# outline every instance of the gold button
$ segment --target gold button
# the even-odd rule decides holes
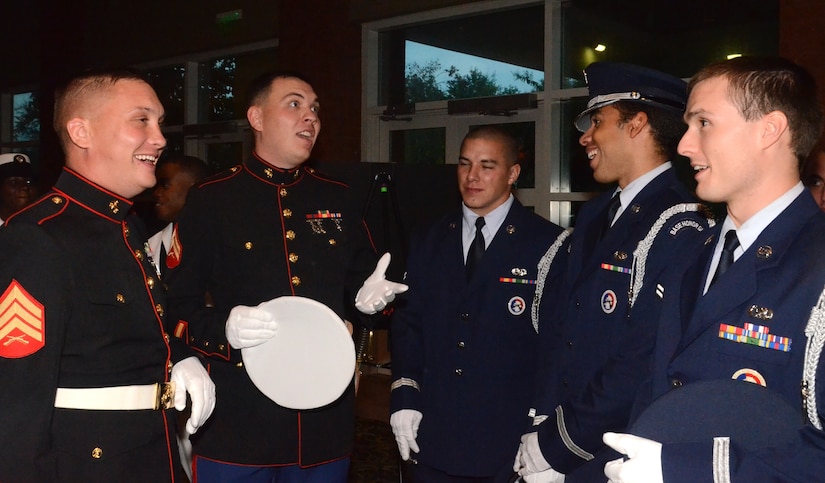
[[[288,257],[290,262],[292,263],[296,263],[298,260],[298,255],[294,253],[290,253]]]
[[[136,249],[135,252],[135,256],[137,259],[142,261],[144,256],[142,250]]]
[[[53,196],[51,199],[52,203],[58,205],[63,203],[63,199],[61,197],[57,196]]]
[[[117,214],[119,211],[119,202],[118,200],[114,200],[109,203],[109,207],[110,211],[114,214]]]
[[[288,193],[286,188],[282,188],[284,187],[280,188],[279,193],[281,197],[286,197]]]
[[[158,314],[158,315],[163,316],[164,312],[164,310],[161,304],[156,304],[155,309]]]
[[[291,281],[292,285],[296,286],[300,285],[301,282],[300,277],[296,276],[291,277]]]
[[[150,290],[154,288],[155,283],[155,279],[152,277],[148,277],[147,280],[147,285],[150,289]]]
[[[103,451],[100,447],[96,447],[92,450],[91,455],[92,459],[98,459],[102,458]]]
[[[225,344],[219,344],[219,346],[218,347],[220,351],[224,351],[226,347]]]
[[[209,347],[210,344],[209,341],[204,341],[203,346],[205,347]]]
[[[265,168],[264,171],[265,174],[270,180],[273,176],[273,172],[271,168]]]
[[[116,301],[120,303],[125,303],[125,298],[122,294],[118,293],[117,295],[116,293]]]
[[[243,367],[243,362],[238,362],[236,365],[236,367],[241,368]]]
[[[244,248],[247,250],[251,250],[253,246],[252,242],[248,241],[246,243],[245,241]]]
[[[129,237],[130,233],[128,226],[124,225],[124,227],[123,231],[125,236],[128,237]]]
[[[173,365],[172,361],[168,361],[167,364],[167,372],[171,371],[173,367]]]
[[[289,240],[294,240],[296,237],[296,235],[294,231],[292,230],[287,230],[285,234],[286,238]]]
[[[287,208],[283,210],[283,216],[286,218],[290,218],[292,215],[292,210]]]
[[[337,244],[337,243],[335,239],[330,239],[329,241],[329,245],[334,246]]]
[[[168,333],[164,333],[164,338],[166,342],[169,342],[170,338]]]

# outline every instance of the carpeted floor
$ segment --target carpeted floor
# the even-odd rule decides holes
[[[388,423],[370,419],[356,418],[356,435],[355,448],[352,457],[349,478],[349,483],[399,483],[399,458],[393,434]]]

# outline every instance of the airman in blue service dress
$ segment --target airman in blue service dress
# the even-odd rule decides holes
[[[581,208],[570,242],[565,274],[543,299],[540,311],[542,369],[537,378],[537,399],[533,407],[538,417],[538,441],[542,454],[553,470],[565,474],[567,482],[603,479],[602,468],[609,452],[601,438],[604,431],[626,428],[637,387],[646,379],[656,334],[655,326],[630,325],[628,317],[631,307],[629,292],[635,275],[643,275],[637,270],[635,251],[654,226],[668,248],[664,257],[652,256],[644,268],[649,277],[665,269],[674,253],[705,238],[709,222],[707,211],[700,208],[663,153],[657,152],[659,163],[644,163],[644,158],[610,160],[649,167],[624,186],[628,199],[620,200],[624,207],[610,228],[606,228],[606,214],[615,192],[611,190],[588,202]],[[591,129],[590,113],[619,101],[646,104],[648,110],[671,116],[674,122],[679,122],[686,98],[686,84],[678,78],[639,66],[606,62],[591,64],[586,70],[590,101],[575,123],[584,137],[596,138],[597,133]],[[668,133],[676,138],[670,141],[675,149],[677,133]],[[665,141],[655,140],[661,152]],[[609,149],[596,142],[601,152]],[[637,156],[650,156],[641,149]],[[673,208],[685,204],[683,209]]]
[[[280,296],[303,296],[326,304],[342,318],[356,323],[354,301],[356,292],[375,266],[376,257],[366,228],[346,185],[324,177],[306,165],[289,170],[278,169],[254,156],[241,165],[206,180],[192,188],[176,228],[173,245],[167,257],[170,312],[173,335],[186,341],[190,347],[207,357],[209,372],[216,385],[218,403],[210,421],[192,438],[194,458],[205,458],[221,462],[262,466],[290,465],[311,466],[348,457],[354,444],[354,390],[352,385],[338,400],[322,408],[301,411],[284,408],[271,401],[253,385],[244,368],[240,350],[230,348],[224,331],[229,310],[238,305],[256,305]],[[209,294],[215,306],[204,306],[204,294]]]
[[[820,481],[825,473],[825,433],[811,421],[821,422],[825,416],[825,372],[822,359],[805,360],[811,355],[805,344],[818,333],[818,351],[822,350],[822,336],[825,332],[825,303],[821,298],[825,284],[825,259],[821,255],[822,241],[825,237],[825,217],[809,194],[798,185],[799,195],[762,232],[740,258],[702,295],[721,224],[712,230],[708,243],[691,251],[691,264],[687,270],[672,269],[651,280],[653,291],[647,293],[645,304],[658,314],[659,333],[652,365],[652,379],[642,389],[634,411],[634,419],[656,398],[694,382],[718,379],[734,379],[759,384],[780,395],[798,411],[800,429],[792,444],[774,448],[765,440],[765,450],[748,451],[737,445],[735,438],[714,438],[710,433],[705,442],[665,444],[662,449],[662,469],[665,482],[730,481]],[[730,418],[748,418],[749,407],[726,407]],[[752,421],[753,432],[773,422],[765,419]],[[809,324],[819,304],[819,324]],[[809,391],[815,379],[815,395]]]
[[[462,246],[462,212],[458,210],[442,218],[411,240],[406,281],[410,288],[406,300],[397,304],[392,324],[393,381],[404,380],[406,384],[393,383],[390,413],[403,409],[414,409],[423,413],[417,441],[421,451],[413,456],[419,463],[452,475],[488,477],[510,468],[523,430],[531,425],[528,409],[533,396],[533,376],[537,365],[538,335],[530,317],[539,261],[563,230],[529,211],[515,200],[469,282],[466,277]],[[551,265],[547,279],[552,282],[559,274],[563,262]]]
[[[0,445],[0,478],[4,483],[27,482],[173,482],[179,464],[175,436],[175,414],[165,408],[164,392],[172,363],[192,354],[179,345],[173,352],[164,330],[165,294],[145,251],[146,230],[131,210],[132,202],[105,190],[65,168],[52,191],[8,220],[0,232],[0,307],[0,387]],[[126,386],[148,397],[147,405],[127,410],[110,397]],[[95,388],[107,393],[83,400],[84,388]],[[84,406],[88,403],[101,407],[97,410]],[[21,252],[39,255],[21,257]]]

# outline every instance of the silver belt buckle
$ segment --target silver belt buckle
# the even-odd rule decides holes
[[[171,409],[174,405],[175,387],[175,382],[170,382],[166,383],[156,383],[156,392],[153,410],[167,409]]]

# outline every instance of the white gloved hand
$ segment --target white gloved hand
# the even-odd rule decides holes
[[[396,294],[402,293],[408,290],[407,285],[386,280],[385,275],[391,259],[391,255],[388,251],[379,260],[374,271],[366,280],[356,295],[355,301],[355,305],[358,310],[364,314],[371,315],[384,309],[386,305],[394,300]]]
[[[663,483],[661,459],[662,444],[652,440],[629,434],[620,434],[608,432],[603,435],[604,443],[621,453],[627,455],[627,459],[621,458],[608,462],[603,471],[611,483]]]
[[[522,435],[520,444],[513,467],[514,471],[519,473],[519,475],[524,476],[531,474],[543,472],[552,469],[550,464],[546,460],[541,452],[539,445],[537,432],[533,432]]]
[[[390,418],[390,422],[399,450],[402,460],[406,461],[410,459],[410,450],[416,453],[420,452],[416,440],[418,429],[423,416],[420,411],[409,409],[403,409],[393,412]]]
[[[186,394],[189,393],[192,404],[190,417],[186,423],[185,428],[188,434],[193,434],[203,425],[213,412],[216,403],[215,386],[209,375],[197,357],[192,356],[175,363],[172,368],[170,379],[175,385],[174,408],[179,411],[183,411],[186,407]]]
[[[253,307],[238,305],[231,309],[226,324],[225,330],[227,339],[231,346],[236,349],[240,349],[257,346],[265,342],[274,336],[278,326],[277,322],[273,321],[270,313],[257,307]]]
[[[522,476],[521,478],[524,483],[564,483],[565,479],[565,475],[556,471],[551,468],[551,469],[537,473],[530,474]]]

